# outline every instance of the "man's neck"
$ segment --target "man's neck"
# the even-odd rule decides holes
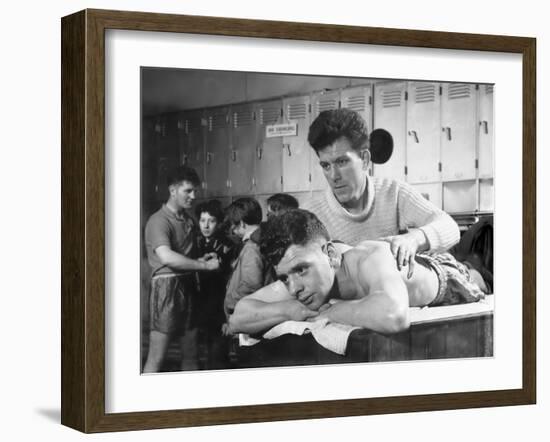
[[[178,217],[182,217],[185,215],[185,211],[184,209],[180,209],[174,205],[174,203],[170,200],[168,200],[165,205],[166,205],[167,209],[171,211],[173,213]]]
[[[368,178],[366,175],[359,193],[359,197],[351,200],[341,205],[349,212],[353,214],[357,214],[363,212],[363,211],[367,205],[368,199],[368,189],[367,182]]]

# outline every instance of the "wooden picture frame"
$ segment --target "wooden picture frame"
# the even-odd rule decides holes
[[[62,401],[61,420],[63,424],[84,432],[97,432],[317,418],[528,404],[536,403],[536,104],[536,40],[532,38],[330,25],[98,10],[85,10],[62,18]],[[323,401],[123,413],[105,413],[105,100],[105,33],[107,29],[131,30],[347,43],[499,52],[521,54],[523,73],[523,212],[522,377],[522,387],[517,389]]]

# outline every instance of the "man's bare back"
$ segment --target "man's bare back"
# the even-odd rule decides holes
[[[398,270],[388,243],[380,241],[364,241],[360,246],[349,250],[342,255],[342,264],[336,275],[339,298],[348,300],[368,297],[374,277],[381,272],[394,272],[399,274],[407,289],[410,307],[429,305],[435,298],[439,289],[439,282],[438,277],[434,270],[426,265],[422,260],[417,258],[414,272],[409,280],[407,267]]]

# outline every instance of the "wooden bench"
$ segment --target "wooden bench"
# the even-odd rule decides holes
[[[441,307],[411,308],[411,327],[407,331],[392,335],[384,335],[365,329],[357,329],[350,334],[346,353],[343,357],[320,346],[309,333],[301,336],[291,335],[284,335],[271,340],[262,340],[256,345],[237,348],[233,360],[234,365],[241,368],[250,367],[285,366],[410,360],[491,357],[493,353],[493,326],[494,294],[477,303]]]

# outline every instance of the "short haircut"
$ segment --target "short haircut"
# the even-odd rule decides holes
[[[278,193],[271,196],[267,199],[267,205],[271,207],[274,212],[279,212],[283,210],[297,209],[299,206],[298,200],[291,195],[283,193]]]
[[[259,225],[262,220],[262,210],[260,205],[256,199],[249,197],[244,197],[236,200],[229,205],[225,212],[225,221],[231,225],[239,224],[242,220],[246,225]]]
[[[197,187],[201,185],[201,181],[197,173],[194,169],[187,166],[182,166],[173,167],[169,172],[167,176],[167,187],[174,185],[179,184],[186,181]]]
[[[327,110],[320,113],[310,126],[308,136],[308,141],[318,155],[319,151],[332,144],[342,136],[348,139],[353,149],[357,152],[368,149],[369,145],[368,128],[366,123],[359,113],[350,109],[342,108],[341,109]]]
[[[218,221],[218,223],[222,223],[224,219],[224,215],[222,207],[222,203],[219,200],[213,199],[212,200],[204,201],[197,205],[195,211],[197,218],[201,218],[200,217],[202,213],[207,213]]]
[[[327,230],[323,223],[311,212],[301,209],[293,209],[271,218],[263,225],[260,234],[260,250],[263,256],[274,266],[278,264],[290,246],[295,245],[303,246],[316,239],[320,238],[328,241],[330,238]]]

